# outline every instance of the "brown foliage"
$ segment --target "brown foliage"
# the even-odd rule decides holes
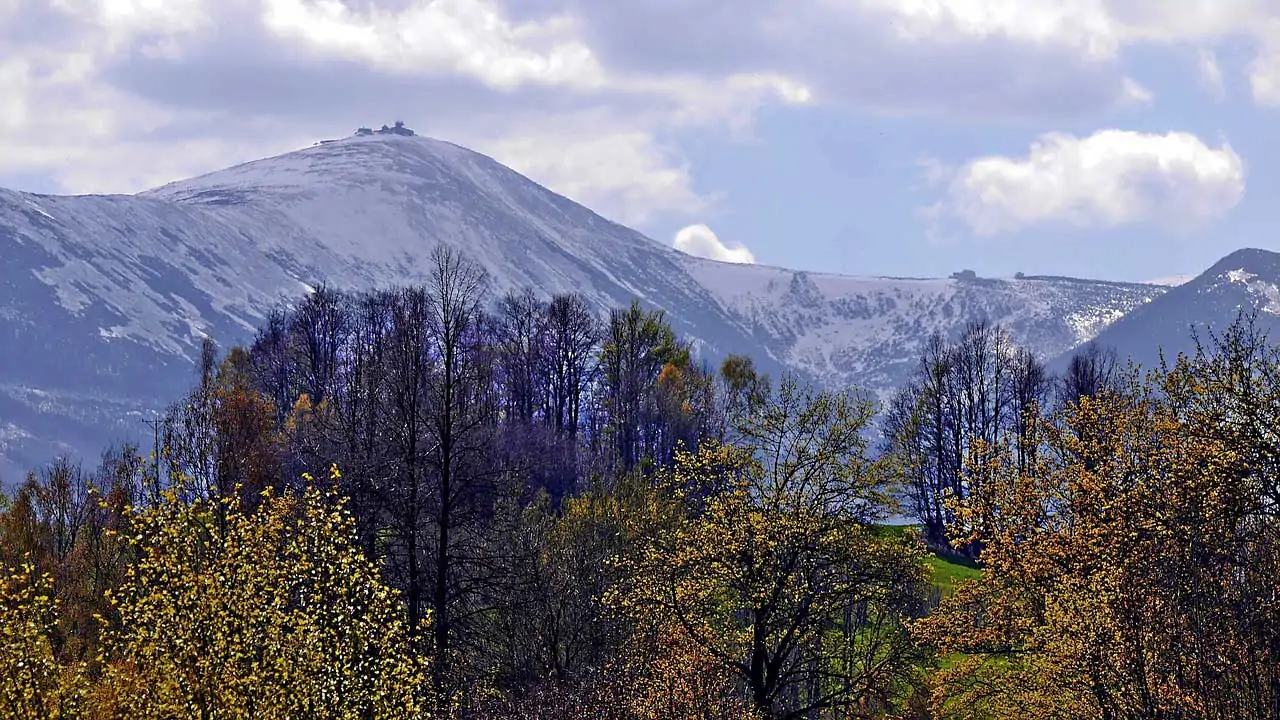
[[[1255,352],[1238,331],[1217,348],[1153,373],[1148,382],[1083,397],[1041,423],[1045,447],[1034,465],[1020,473],[1005,447],[971,456],[969,496],[957,506],[956,540],[984,542],[984,576],[945,601],[939,613],[918,624],[919,635],[953,660],[939,676],[935,707],[941,716],[960,718],[1101,718],[1121,720],[1272,718],[1280,711],[1280,617],[1275,578],[1280,575],[1280,517],[1266,496],[1277,480],[1268,458],[1280,447],[1258,421],[1280,407],[1280,364]]]

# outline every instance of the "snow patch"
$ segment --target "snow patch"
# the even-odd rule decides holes
[[[53,221],[54,217],[47,212],[31,199],[27,199],[26,204],[38,213],[49,220]]]
[[[1256,274],[1248,272],[1242,268],[1225,272],[1222,276],[1230,282],[1240,284],[1248,284],[1249,280],[1257,276]]]
[[[34,339],[51,347],[76,347],[87,339],[111,341],[112,372],[132,372],[129,388],[104,390],[108,383],[123,383],[88,360],[42,399],[24,391],[15,396],[32,407],[53,405],[68,416],[96,417],[109,406],[117,422],[129,414],[120,397],[152,397],[186,385],[203,336],[213,336],[222,347],[251,340],[255,329],[272,309],[310,294],[322,283],[341,291],[426,282],[431,250],[439,246],[455,247],[487,268],[494,294],[531,286],[546,294],[578,291],[601,313],[635,298],[667,312],[678,332],[705,354],[743,353],[836,387],[856,385],[880,397],[905,379],[931,332],[954,338],[970,320],[981,318],[1006,326],[1016,342],[1049,357],[1075,346],[1127,311],[1164,293],[1165,287],[1050,278],[954,280],[843,276],[697,259],[608,220],[483,156],[450,143],[418,137],[374,136],[340,140],[172,184],[134,196],[37,196],[0,191],[0,255],[24,261],[0,266],[0,294],[9,286],[34,298],[37,280],[55,293],[48,308],[19,308],[39,326]],[[6,382],[27,382],[24,365],[6,366]],[[25,207],[38,199],[41,214],[59,218],[55,229]]]

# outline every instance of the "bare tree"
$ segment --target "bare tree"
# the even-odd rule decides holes
[[[1073,353],[1067,368],[1058,385],[1058,403],[1063,404],[1074,402],[1083,397],[1092,397],[1113,386],[1118,377],[1119,371],[1116,350],[1112,347],[1104,347],[1091,340]]]
[[[329,394],[338,366],[338,357],[345,329],[346,315],[343,311],[343,299],[339,293],[325,286],[321,286],[309,294],[294,313],[290,332],[301,361],[298,363],[300,392],[308,394],[314,405],[319,405]]]
[[[214,386],[217,363],[217,346],[211,338],[205,337],[202,341],[200,361],[198,367],[198,384],[186,397],[170,406],[165,416],[161,452],[164,457],[157,461],[167,465],[166,476],[181,483],[180,491],[190,496],[203,497],[221,496],[225,489],[218,487],[218,441],[214,424]]]
[[[430,435],[430,382],[434,368],[428,348],[428,305],[432,300],[422,288],[399,290],[393,297],[389,310],[389,332],[386,344],[380,393],[385,404],[385,420],[379,429],[387,446],[385,485],[383,491],[387,509],[387,519],[394,543],[388,558],[391,569],[397,576],[397,584],[404,589],[410,629],[416,635],[423,626],[429,599],[430,575],[425,563],[426,549],[429,539],[423,536],[430,523],[430,501],[426,477],[427,453],[433,451]]]
[[[470,527],[485,515],[484,504],[494,496],[487,482],[493,480],[492,427],[494,419],[487,401],[492,381],[486,355],[488,325],[483,311],[488,281],[485,271],[471,260],[447,246],[438,246],[432,255],[427,287],[427,348],[437,367],[430,377],[430,423],[435,443],[429,455],[434,476],[432,521],[434,531],[431,605],[437,687],[444,691],[453,677],[453,642],[459,625],[474,617],[477,587],[481,581],[483,559],[476,556],[478,535]]]
[[[609,444],[622,473],[629,473],[644,459],[656,460],[659,415],[654,392],[659,375],[667,364],[688,367],[690,350],[679,342],[661,310],[645,311],[636,300],[627,310],[616,310],[611,313],[601,353],[601,393],[608,424]]]
[[[277,307],[269,313],[264,323],[259,329],[250,350],[254,368],[255,384],[261,392],[271,399],[276,409],[277,425],[282,426],[287,419],[297,397],[296,365],[292,352],[292,341],[290,331],[291,313]]]
[[[546,308],[548,381],[547,406],[545,414],[547,421],[561,431],[576,439],[580,426],[584,396],[596,378],[598,368],[597,355],[602,338],[601,323],[582,296],[569,294],[554,297]]]
[[[1030,350],[1023,348],[1017,350],[1011,359],[1009,371],[1011,376],[1009,386],[1010,426],[1015,458],[1019,471],[1028,471],[1035,459],[1039,442],[1037,434],[1038,420],[1053,392],[1054,379],[1045,366]]]
[[[543,379],[544,371],[549,364],[547,356],[548,321],[546,307],[530,287],[522,291],[508,293],[499,301],[497,323],[500,352],[501,382],[505,391],[504,413],[507,419],[519,423],[532,423],[536,414],[546,406],[546,384]]]
[[[992,451],[1005,442],[1013,442],[1021,462],[1028,462],[1035,452],[1034,417],[1050,391],[1051,381],[1043,365],[1030,352],[1014,347],[1003,328],[980,321],[968,324],[956,343],[947,343],[938,332],[930,337],[914,377],[889,400],[882,422],[883,450],[894,455],[906,482],[910,511],[920,523],[926,540],[937,547],[949,548],[945,527],[953,521],[944,499],[948,496],[963,498],[967,493],[968,474],[981,465],[970,464],[979,447]]]

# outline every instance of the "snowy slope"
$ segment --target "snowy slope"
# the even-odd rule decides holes
[[[1280,253],[1259,249],[1246,248],[1234,252],[1220,260],[1203,273],[1172,289],[1158,299],[1136,310],[1100,333],[1098,341],[1115,348],[1121,357],[1128,357],[1149,369],[1160,362],[1160,351],[1171,362],[1181,353],[1193,354],[1195,350],[1193,329],[1208,347],[1212,348],[1211,333],[1220,333],[1235,320],[1240,312],[1256,313],[1256,324],[1267,332],[1273,343],[1280,339]],[[1059,357],[1054,364],[1063,368],[1069,358]]]
[[[246,341],[267,311],[321,283],[346,289],[421,282],[428,253],[438,242],[456,246],[489,268],[496,292],[530,285],[545,292],[584,292],[602,311],[637,297],[670,313],[678,329],[711,358],[731,351],[751,354],[768,370],[794,369],[829,383],[858,383],[880,391],[900,381],[924,338],[935,329],[951,334],[971,318],[984,317],[1009,324],[1016,338],[1050,357],[1090,337],[1109,321],[1168,290],[1163,287],[1059,279],[987,280],[917,280],[843,277],[711,262],[687,256],[575,204],[482,155],[445,142],[416,137],[380,136],[336,141],[165,186],[136,196],[46,196],[0,190],[0,456],[0,465],[30,466],[60,449],[94,452],[108,438],[140,436],[146,414],[181,391],[190,379],[201,336],[207,333],[224,345]]]
[[[1154,285],[1043,277],[1011,279],[937,279],[858,277],[799,272],[763,266],[741,266],[729,273],[722,264],[692,259],[686,261],[692,275],[713,293],[730,314],[748,324],[775,351],[777,360],[826,384],[856,384],[876,392],[899,386],[913,369],[928,336],[935,331],[954,339],[969,320],[983,318],[1008,328],[1015,343],[1032,348],[1043,357],[1053,357],[1088,340],[1129,311],[1164,293],[1168,289]]]

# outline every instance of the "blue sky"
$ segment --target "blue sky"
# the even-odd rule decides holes
[[[43,192],[130,192],[401,118],[420,132],[478,149],[606,215],[684,250],[719,258],[841,273],[938,276],[968,267],[986,276],[1027,272],[1138,280],[1198,272],[1239,246],[1280,249],[1275,233],[1280,177],[1280,2],[1265,0],[651,0],[633,3],[560,0],[0,0],[0,186]]]

